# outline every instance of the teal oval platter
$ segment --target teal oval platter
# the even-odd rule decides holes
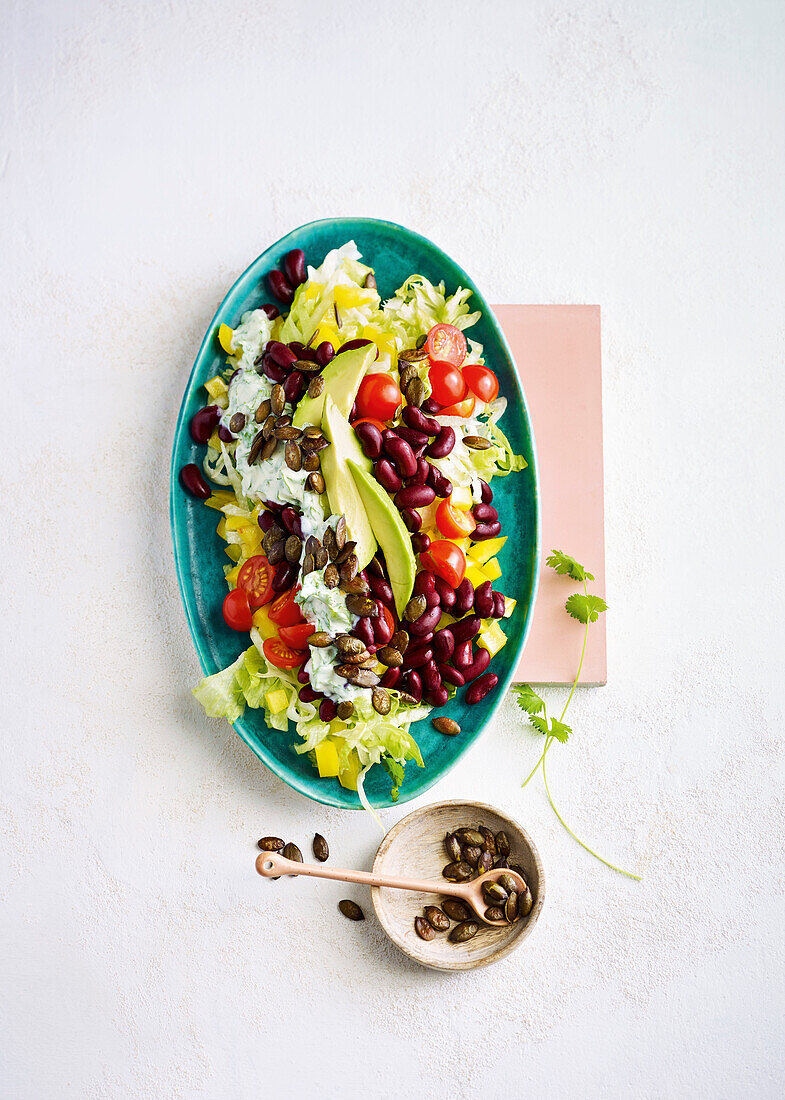
[[[477,706],[465,705],[463,688],[441,712],[459,722],[462,732],[453,738],[436,732],[428,717],[410,727],[425,760],[424,769],[409,761],[397,803],[391,801],[391,778],[380,765],[369,769],[364,788],[372,805],[382,808],[417,798],[442,778],[480,737],[510,684],[529,632],[539,576],[540,518],[535,444],[528,409],[509,346],[487,302],[466,272],[431,241],[399,225],[374,219],[340,218],[311,222],[289,233],[261,254],[236,281],[223,300],[204,337],[187,384],[175,430],[170,477],[170,516],[176,568],[187,621],[204,675],[210,675],[232,663],[249,644],[249,638],[226,627],[221,611],[226,589],[223,573],[224,544],[216,532],[216,513],[185,492],[179,483],[179,470],[188,463],[202,464],[205,448],[192,441],[188,421],[205,402],[204,382],[226,367],[216,334],[221,322],[235,328],[244,312],[272,300],[265,278],[294,247],[303,249],[307,263],[318,267],[328,251],[354,239],[365,262],[374,268],[380,295],[389,299],[410,274],[420,274],[454,292],[459,285],[473,290],[469,305],[483,314],[468,335],[482,343],[486,362],[498,375],[501,395],[509,400],[500,425],[516,450],[529,464],[523,472],[493,479],[494,504],[508,539],[499,555],[502,577],[493,586],[518,602],[511,618],[501,621],[509,641],[492,661],[491,670],[499,676],[499,686]],[[280,731],[268,728],[262,711],[248,709],[234,725],[235,731],[268,768],[293,789],[320,803],[350,809],[361,808],[357,793],[343,788],[336,779],[321,779],[306,756],[295,754],[296,730]]]

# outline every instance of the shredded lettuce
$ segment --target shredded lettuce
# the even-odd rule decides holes
[[[397,291],[395,297],[385,302],[382,311],[386,323],[402,341],[402,346],[411,346],[421,334],[426,334],[436,323],[448,323],[460,329],[467,329],[478,321],[481,315],[479,311],[471,312],[467,303],[472,292],[468,289],[459,287],[453,295],[447,296],[444,282],[435,285],[421,275],[411,275]],[[482,354],[481,345],[472,342],[472,353],[479,358]]]

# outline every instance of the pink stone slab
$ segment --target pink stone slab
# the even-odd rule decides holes
[[[532,418],[539,463],[543,556],[555,548],[575,556],[596,578],[589,590],[605,597],[605,584],[600,307],[591,305],[508,305],[492,307],[502,326],[516,360]],[[514,680],[536,683],[571,683],[577,669],[584,627],[565,613],[563,603],[577,585],[568,578],[560,577],[543,565],[532,628]],[[605,684],[607,679],[605,616],[591,627],[581,683]]]

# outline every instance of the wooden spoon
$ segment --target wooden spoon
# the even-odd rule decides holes
[[[497,881],[500,876],[505,875],[513,878],[519,887],[519,895],[525,892],[527,887],[523,879],[518,873],[507,868],[492,869],[472,881],[461,883],[445,880],[437,882],[397,877],[347,869],[331,868],[321,864],[313,865],[287,859],[278,853],[268,852],[259,855],[256,860],[256,871],[264,877],[272,878],[287,875],[301,875],[366,885],[446,895],[457,898],[467,903],[482,922],[493,927],[510,927],[506,920],[497,921],[487,920],[484,911],[493,904],[485,899],[482,893],[483,884]]]

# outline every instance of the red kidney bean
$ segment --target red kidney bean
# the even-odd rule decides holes
[[[475,519],[479,522],[494,522],[498,520],[498,514],[496,510],[492,505],[483,503],[478,503],[472,509]]]
[[[464,640],[456,643],[452,657],[452,662],[455,668],[463,674],[466,668],[470,666],[473,660],[471,640]]]
[[[457,616],[464,615],[472,609],[474,602],[474,588],[471,582],[468,578],[464,578],[455,591],[456,598],[453,613]]]
[[[275,523],[275,517],[272,512],[268,510],[264,510],[259,514],[258,521],[258,525],[265,533],[270,530]]]
[[[422,518],[419,512],[415,509],[403,509],[401,512],[401,517],[408,531],[414,535],[418,532],[422,524]]]
[[[465,700],[467,704],[472,705],[476,704],[483,700],[497,685],[499,681],[498,676],[493,673],[488,673],[475,681],[466,692]]]
[[[424,413],[430,416],[432,416],[439,413],[443,406],[432,397],[428,397],[423,403],[421,407]]]
[[[382,648],[382,644],[374,642],[370,645],[366,647],[367,652],[371,655],[375,654],[378,649]],[[374,624],[376,621],[374,619]]]
[[[493,499],[493,493],[488,483],[480,479],[481,493],[481,501],[485,504],[490,504]]]
[[[419,457],[417,461],[417,471],[409,480],[406,484],[426,484],[428,477],[430,464],[423,457]]]
[[[268,509],[278,514],[282,512],[284,505],[278,502],[269,500],[265,500],[261,503]]]
[[[478,523],[471,535],[472,541],[484,541],[491,538],[497,537],[501,531],[501,523],[498,521],[487,523]]]
[[[439,607],[440,603],[440,596],[438,591],[434,588],[429,590],[424,594],[425,596],[427,607],[430,608]]]
[[[402,677],[400,690],[407,692],[418,702],[422,699],[422,683],[420,675],[416,671],[411,670]]]
[[[335,702],[328,698],[324,698],[319,707],[319,716],[322,722],[328,723],[337,717],[337,706]]]
[[[463,686],[465,682],[464,677],[460,671],[448,664],[444,663],[439,663],[437,667],[444,683],[447,683],[457,687]]]
[[[275,565],[272,587],[276,593],[284,591],[292,586],[297,575],[298,568],[295,564],[283,561]]]
[[[382,437],[381,433],[377,427],[369,422],[365,422],[358,425],[355,429],[356,434],[360,442],[364,454],[370,459],[375,460],[380,457],[382,450]]]
[[[393,630],[386,616],[379,614],[372,621],[372,626],[375,642],[380,647],[388,644],[392,638]]]
[[[398,490],[394,498],[396,506],[400,509],[425,507],[435,499],[435,495],[434,491],[430,486],[424,485],[411,485]]]
[[[412,636],[419,637],[432,632],[438,623],[441,617],[441,608],[437,605],[432,607],[428,607],[424,613],[414,622],[407,624],[407,630]]]
[[[472,653],[472,661],[461,670],[467,683],[474,680],[483,673],[485,672],[490,662],[490,654],[486,649],[479,647]]]
[[[446,498],[452,493],[453,487],[451,481],[435,466],[428,464],[429,468],[427,478],[427,482],[433,489],[436,495],[441,498]]]
[[[403,655],[403,662],[401,667],[405,670],[418,668],[433,658],[433,651],[429,644],[409,645]]]
[[[450,628],[454,636],[456,643],[473,639],[479,632],[482,626],[481,618],[477,615],[472,615],[452,624]]]
[[[277,341],[269,341],[267,348],[267,353],[277,365],[283,368],[288,368],[297,360],[297,356],[287,345]]]
[[[430,547],[431,540],[427,534],[420,532],[412,536],[412,545],[415,553],[419,554],[427,552]]]
[[[286,345],[295,355],[297,359],[305,358],[305,345],[298,341],[289,341]]]
[[[439,662],[446,662],[452,657],[455,647],[455,639],[449,627],[445,627],[436,631],[433,638],[432,647],[435,659]]]
[[[372,595],[388,605],[393,605],[393,592],[390,583],[384,578],[377,575],[369,575],[368,582]]]
[[[191,419],[189,429],[192,439],[199,444],[203,444],[207,442],[218,424],[222,410],[218,406],[208,405],[198,410]]]
[[[304,666],[297,671],[296,677],[298,681],[302,684],[309,684],[310,682],[309,674],[305,670]]]
[[[351,633],[362,641],[367,646],[373,644],[375,638],[372,619],[366,616],[359,618]]]
[[[425,453],[426,449],[426,444],[421,446],[415,447],[413,449],[413,453],[415,457],[418,461],[422,459]]]
[[[395,430],[397,435],[408,443],[413,448],[421,447],[426,445],[428,441],[428,436],[424,433],[404,425],[400,425]]]
[[[320,365],[324,367],[334,358],[335,352],[332,344],[328,341],[323,341],[317,346],[315,354],[316,360]]]
[[[438,576],[435,579],[435,587],[440,599],[441,606],[444,611],[449,611],[454,607],[456,600],[455,590],[442,578]]]
[[[350,412],[349,419],[350,423],[353,423],[359,416],[359,414],[356,399],[352,405]]]
[[[402,412],[402,417],[408,427],[415,430],[426,437],[434,437],[440,432],[441,428],[439,422],[425,415],[422,410],[414,406],[406,405]]]
[[[309,684],[305,684],[300,690],[298,694],[301,701],[306,702],[314,702],[324,698],[323,693],[315,690]]]
[[[483,618],[487,618],[491,616],[493,611],[493,600],[492,583],[487,581],[477,587],[475,591],[474,608],[478,615]]]
[[[446,456],[453,450],[455,443],[455,431],[450,427],[445,426],[440,429],[439,433],[427,449],[427,454],[433,458],[441,458]]]
[[[268,319],[273,320],[280,316],[280,312],[276,306],[270,303],[261,304],[261,310],[267,315]]]
[[[429,705],[435,708],[443,707],[448,702],[449,696],[448,690],[444,686],[440,686],[426,693],[426,700]]]
[[[196,464],[191,463],[183,466],[180,472],[180,480],[182,485],[190,494],[199,499],[204,500],[208,499],[211,494],[211,491],[203,477],[201,472]]]
[[[288,372],[274,362],[269,356],[265,356],[263,363],[263,371],[269,380],[275,383],[284,383]]]
[[[394,464],[397,471],[401,478],[410,478],[417,472],[417,461],[409,444],[397,435],[384,433],[383,438],[383,448]]]
[[[286,399],[292,405],[296,404],[302,394],[305,387],[305,377],[303,373],[298,370],[293,370],[288,376],[283,383],[283,387]]]
[[[398,683],[402,675],[400,667],[390,667],[383,675],[380,682],[382,687],[389,688],[394,688]]]
[[[424,664],[420,670],[420,674],[423,686],[425,692],[429,692],[441,687],[441,678],[434,660],[430,660]]]
[[[229,429],[225,426],[221,424],[217,429],[219,438],[222,441],[226,443],[232,442],[235,438]]]
[[[493,601],[494,605],[492,615],[494,618],[499,619],[503,618],[506,610],[506,600],[504,594],[497,592],[493,592]]]
[[[365,339],[353,339],[343,344],[335,354],[340,354],[347,351],[354,350],[361,347],[369,345],[372,341]]]
[[[268,282],[271,290],[275,296],[286,305],[290,305],[294,297],[294,290],[282,272],[275,270],[268,274]]]
[[[374,475],[384,489],[391,493],[394,493],[400,490],[402,483],[391,462],[385,458],[381,458],[374,464]]]
[[[280,517],[281,522],[286,530],[290,534],[295,534],[301,537],[300,523],[299,516],[292,506],[287,506],[282,509]]]
[[[300,249],[294,249],[285,256],[283,263],[284,271],[289,282],[294,288],[306,281],[306,269],[304,252]]]
[[[416,574],[413,589],[414,595],[425,595],[430,591],[435,590],[435,575],[431,572],[427,570],[422,570]]]

